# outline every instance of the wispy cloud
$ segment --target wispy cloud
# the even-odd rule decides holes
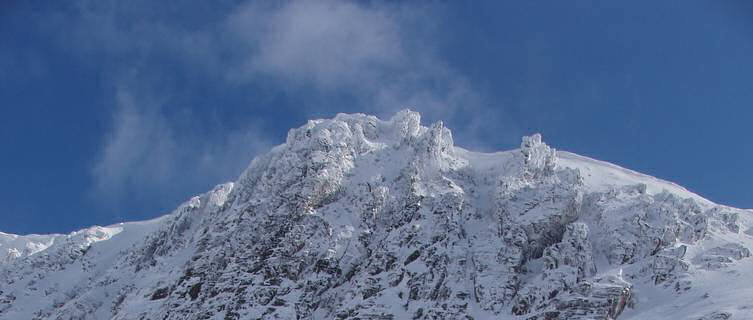
[[[503,120],[498,108],[490,108],[482,93],[473,87],[470,80],[454,69],[441,58],[436,27],[442,21],[442,6],[435,4],[386,4],[337,0],[316,1],[252,2],[230,7],[193,27],[152,15],[146,15],[148,4],[134,4],[123,10],[122,5],[83,1],[77,8],[80,18],[73,34],[65,38],[81,50],[109,57],[114,82],[120,82],[121,74],[135,68],[141,73],[156,73],[144,61],[155,56],[167,57],[185,68],[237,88],[260,83],[304,100],[311,94],[319,98],[297,111],[301,115],[343,112],[365,112],[385,116],[406,107],[421,111],[428,119],[462,119],[463,127],[453,129],[471,143],[487,132],[477,128],[504,125],[509,133],[515,127]],[[189,134],[164,113],[163,105],[172,103],[166,95],[125,87],[118,88],[113,124],[97,161],[92,170],[95,194],[107,195],[111,199],[123,199],[137,193],[206,181],[228,177],[228,172],[240,172],[255,152],[271,143],[256,128],[226,133],[224,138],[210,138]],[[337,103],[337,98],[344,95],[351,97],[352,104]],[[468,114],[483,115],[469,118]]]
[[[119,89],[116,98],[117,108],[112,120],[112,127],[98,160],[92,170],[95,183],[94,187],[98,194],[110,197],[118,197],[130,190],[139,190],[145,186],[152,188],[166,187],[172,175],[173,167],[177,162],[179,148],[175,140],[174,134],[167,121],[160,113],[159,104],[155,102],[136,101],[132,94],[123,89]]]
[[[245,167],[252,156],[270,147],[269,139],[258,124],[251,123],[242,130],[221,130],[223,135],[206,135],[194,134],[181,129],[199,121],[187,113],[177,121],[166,116],[162,101],[136,89],[121,85],[117,90],[115,100],[116,110],[113,116],[111,130],[105,139],[102,150],[92,169],[93,187],[89,194],[101,203],[116,206],[127,200],[146,201],[156,201],[184,196],[188,193],[207,188],[214,184],[234,179]]]
[[[344,1],[301,1],[272,6],[253,4],[240,7],[228,17],[226,24],[232,39],[236,40],[246,54],[238,61],[239,65],[231,74],[233,79],[239,81],[255,81],[265,76],[279,81],[288,88],[314,88],[325,93],[349,92],[359,100],[359,109],[369,112],[390,113],[408,106],[430,114],[434,118],[451,117],[463,108],[471,108],[479,104],[482,95],[472,89],[467,79],[443,62],[437,53],[438,42],[426,39],[439,36],[431,28],[443,14],[439,7],[414,4],[381,4]]]
[[[288,3],[282,6],[265,6],[255,3],[241,7],[228,18],[227,26],[231,33],[248,52],[242,61],[242,67],[236,75],[246,81],[261,73],[299,84],[304,84],[327,90],[350,89],[361,86],[374,84],[404,64],[407,58],[403,48],[399,22],[391,11],[378,7],[367,8],[352,2],[338,1],[302,1]]]

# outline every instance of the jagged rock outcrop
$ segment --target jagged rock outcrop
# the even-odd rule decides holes
[[[0,319],[531,319],[623,319],[639,317],[660,302],[642,299],[656,293],[691,296],[697,288],[709,289],[700,274],[728,271],[740,272],[750,258],[748,231],[753,225],[748,211],[715,205],[674,185],[619,168],[556,151],[543,143],[539,134],[522,138],[521,149],[491,154],[476,153],[454,146],[451,132],[440,121],[425,128],[416,112],[402,111],[386,122],[373,116],[341,114],[330,120],[315,120],[289,132],[285,143],[256,158],[236,182],[222,185],[183,204],[171,214],[155,220],[94,228],[59,237],[40,251],[4,260],[0,273]],[[734,314],[727,310],[707,310],[704,314]]]

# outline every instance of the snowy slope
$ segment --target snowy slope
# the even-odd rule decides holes
[[[587,189],[595,191],[607,191],[616,187],[623,186],[628,186],[638,184],[646,184],[646,193],[653,194],[659,193],[665,190],[671,193],[684,198],[692,198],[700,203],[707,205],[713,205],[712,202],[674,183],[643,174],[606,162],[589,158],[565,151],[558,151],[557,155],[561,166],[579,170],[584,180]]]
[[[451,132],[440,123],[424,127],[417,112],[401,111],[388,121],[361,114],[341,114],[332,119],[312,121],[289,132],[286,142],[254,160],[236,182],[220,185],[207,193],[190,199],[170,214],[154,220],[88,228],[68,235],[24,236],[0,234],[0,294],[0,319],[753,319],[753,267],[749,249],[753,246],[753,217],[750,211],[717,205],[677,185],[604,162],[549,148],[538,135],[524,137],[520,149],[494,153],[476,153],[454,146]]]

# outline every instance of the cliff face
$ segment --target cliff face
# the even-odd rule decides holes
[[[424,128],[417,113],[402,110],[387,122],[371,116],[341,114],[331,120],[316,120],[290,132],[286,142],[254,160],[237,182],[220,185],[206,194],[191,199],[170,214],[154,220],[87,229],[68,235],[21,237],[3,234],[0,250],[0,306],[1,319],[639,319],[736,317],[753,305],[750,299],[723,296],[735,286],[752,297],[740,280],[753,281],[749,249],[753,243],[750,211],[716,205],[675,185],[602,162],[551,149],[536,135],[524,137],[520,149],[490,154],[469,152],[453,145],[452,134],[441,122]]]

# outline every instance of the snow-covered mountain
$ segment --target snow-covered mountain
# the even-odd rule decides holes
[[[0,233],[0,319],[572,319],[753,319],[753,263],[749,249],[753,244],[753,212],[715,204],[676,185],[610,164],[550,148],[536,135],[522,138],[521,149],[494,153],[471,152],[453,145],[451,132],[440,123],[421,127],[419,114],[403,110],[387,121],[360,114],[341,114],[330,120],[315,120],[289,132],[286,142],[254,160],[236,182],[224,184],[183,204],[172,213],[154,220],[91,228],[65,235],[18,236]]]

